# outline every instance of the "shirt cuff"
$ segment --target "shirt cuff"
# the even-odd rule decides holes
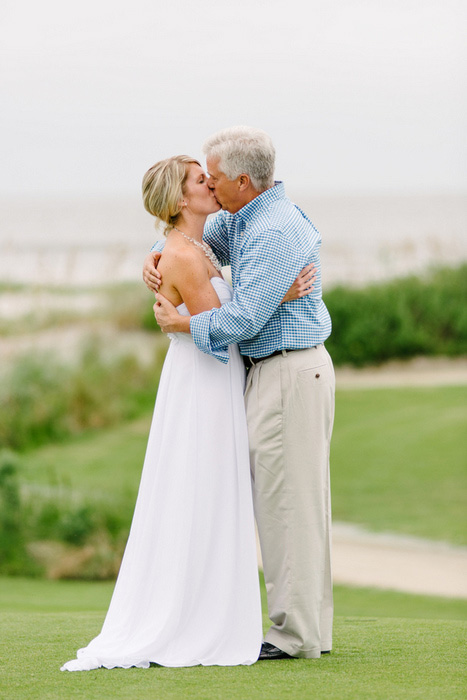
[[[198,348],[205,353],[211,355],[221,362],[227,364],[229,360],[229,353],[228,346],[214,347],[211,341],[210,334],[210,325],[212,313],[216,310],[211,310],[192,316],[190,320],[190,330],[193,340]]]
[[[165,241],[159,240],[151,247],[150,252],[159,251],[157,252],[162,252],[164,248],[165,244]]]

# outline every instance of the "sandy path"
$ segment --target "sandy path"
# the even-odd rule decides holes
[[[335,583],[381,588],[420,594],[435,595],[460,598],[467,598],[467,547],[455,547],[448,544],[431,542],[423,539],[381,534],[370,533],[358,527],[342,523],[333,523],[333,575]]]
[[[410,360],[402,361],[392,361],[376,367],[366,367],[359,369],[349,367],[336,369],[336,386],[340,389],[356,389],[403,386],[434,386],[467,384],[467,357],[452,358],[438,357],[419,357]]]
[[[467,547],[456,547],[443,543],[439,543],[412,537],[371,533],[357,526],[344,523],[333,523],[333,579],[335,584],[368,587],[412,593],[457,598],[467,598]],[[258,564],[262,570],[262,557],[257,539]]]

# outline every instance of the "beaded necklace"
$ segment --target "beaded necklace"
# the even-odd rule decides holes
[[[214,267],[218,272],[221,272],[222,266],[215,255],[212,250],[207,243],[200,242],[189,236],[175,226],[172,227],[176,230],[186,239],[202,250],[206,257],[210,260]]]

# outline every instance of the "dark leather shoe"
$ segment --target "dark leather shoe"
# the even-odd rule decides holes
[[[289,659],[294,658],[275,646],[267,642],[263,642],[258,660]]]

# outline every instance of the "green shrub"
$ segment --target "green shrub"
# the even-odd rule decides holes
[[[82,545],[96,529],[96,525],[93,511],[90,506],[86,505],[65,512],[61,520],[59,533],[60,539],[71,544]]]
[[[104,360],[102,354],[96,345],[90,345],[83,353],[81,359],[74,365],[65,365],[49,354],[21,357],[5,377],[0,388],[0,445],[17,450],[61,440],[89,429],[103,428],[138,416],[153,405],[165,350],[157,350],[152,364],[148,367],[140,364],[133,355]]]
[[[81,546],[100,533],[106,533],[112,542],[117,542],[127,535],[132,513],[133,501],[123,502],[121,498],[105,500],[101,495],[78,496],[65,486],[59,488],[54,484],[47,487],[29,489],[26,485],[23,489],[23,495],[18,510],[23,532],[28,541],[39,541],[52,540],[74,545]]]
[[[29,575],[37,573],[37,568],[27,553],[25,537],[25,524],[23,518],[19,479],[19,460],[16,455],[8,450],[1,450],[0,455],[0,572],[8,574],[20,574]]]
[[[392,359],[405,359],[420,355],[441,355],[456,356],[467,353],[467,264],[455,269],[442,269],[425,279],[413,277],[394,280],[360,289],[345,288],[340,286],[329,291],[323,296],[332,318],[333,331],[326,345],[336,365],[347,363],[358,366],[383,362]]]
[[[89,497],[79,501],[68,489],[52,484],[45,488],[32,488],[20,483],[21,459],[10,450],[1,450],[0,455],[0,575],[13,575],[28,576],[51,575],[55,578],[74,578],[103,579],[115,577],[118,568],[131,519],[132,503],[122,503],[118,499],[105,501]],[[83,562],[82,555],[84,551],[86,557]]]

